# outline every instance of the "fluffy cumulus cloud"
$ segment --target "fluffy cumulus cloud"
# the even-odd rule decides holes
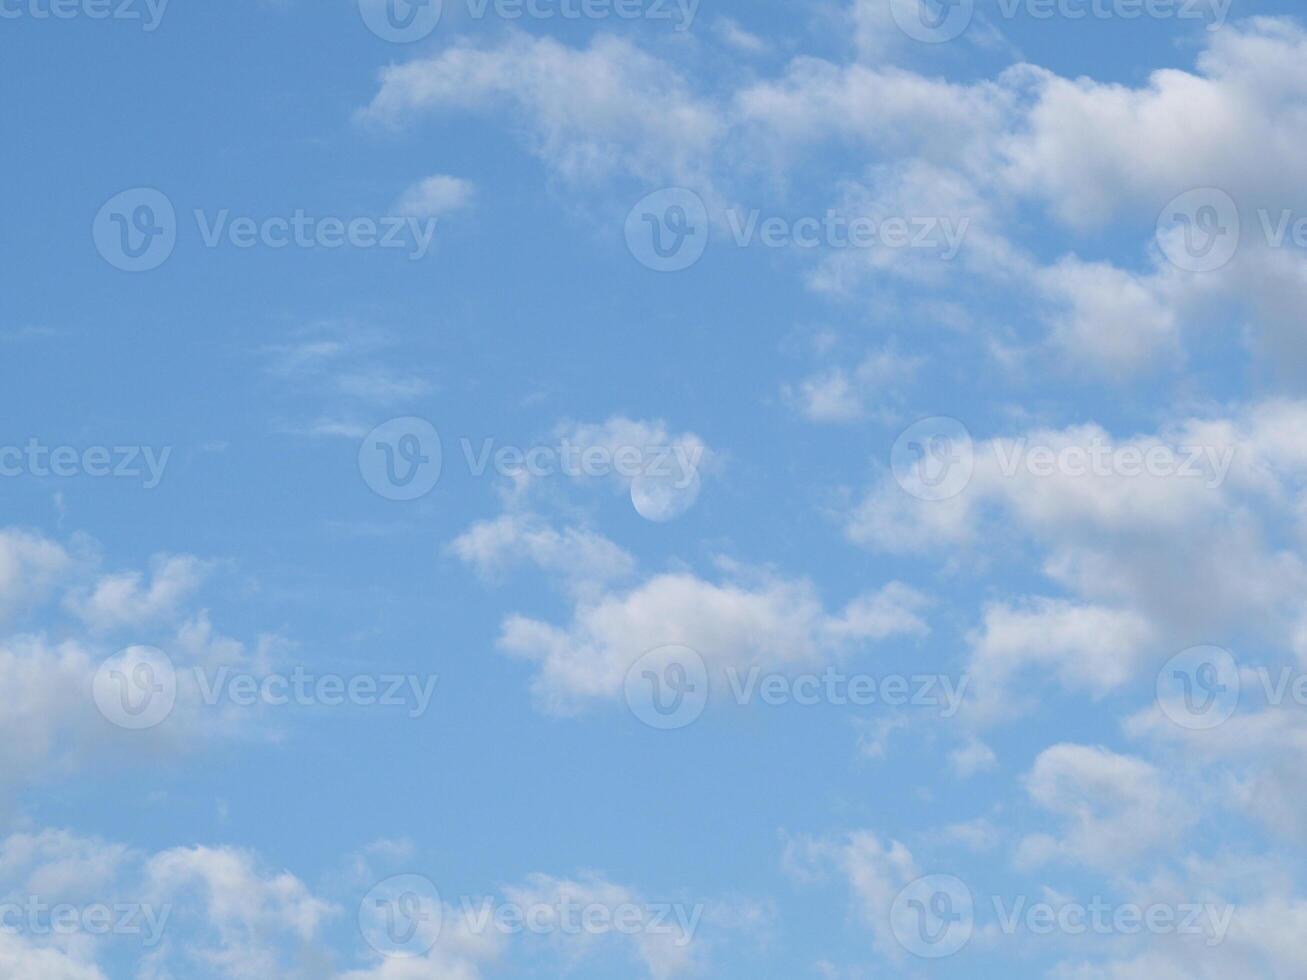
[[[838,367],[810,376],[794,386],[786,386],[783,393],[809,421],[825,423],[849,423],[862,421],[871,416],[888,421],[897,418],[903,390],[912,386],[926,359],[916,355],[902,354],[891,345],[867,355],[851,369]]]
[[[710,581],[689,573],[667,573],[651,576],[630,589],[613,591],[576,603],[569,624],[559,626],[518,614],[504,621],[498,646],[507,653],[536,665],[535,692],[548,711],[575,711],[590,701],[620,698],[628,671],[645,653],[668,646],[687,646],[702,656],[720,691],[726,689],[725,671],[760,667],[767,670],[806,670],[843,659],[879,641],[928,632],[920,614],[928,602],[922,594],[897,582],[859,596],[835,613],[826,609],[811,583],[739,569],[721,581]]]
[[[405,126],[427,113],[508,108],[518,116],[534,150],[556,173],[571,181],[634,178],[647,184],[683,183],[704,193],[718,228],[728,225],[724,213],[791,183],[802,165],[838,145],[865,163],[825,186],[814,214],[830,209],[866,216],[915,216],[966,224],[955,264],[918,249],[824,249],[809,280],[815,288],[844,292],[884,284],[884,272],[947,279],[959,299],[1021,293],[1037,311],[1042,332],[1023,341],[1066,366],[1090,366],[1110,378],[1145,369],[1183,350],[1185,326],[1222,317],[1212,310],[1235,309],[1253,348],[1279,369],[1307,376],[1307,349],[1292,326],[1307,291],[1307,268],[1291,250],[1267,248],[1260,211],[1305,208],[1307,195],[1281,162],[1304,155],[1301,121],[1307,113],[1307,33],[1290,19],[1252,18],[1206,33],[1193,67],[1159,70],[1137,85],[1068,78],[1031,64],[1017,64],[984,81],[955,82],[894,64],[905,40],[883,3],[859,2],[848,8],[859,57],[844,62],[796,55],[773,77],[751,77],[732,91],[696,91],[683,64],[653,57],[624,40],[600,33],[586,48],[514,34],[495,45],[456,43],[437,54],[387,68],[362,119]],[[1153,239],[1153,219],[1180,193],[1209,186],[1230,193],[1245,222],[1244,246],[1228,266],[1201,278],[1169,265]],[[1141,215],[1150,220],[1128,226],[1137,241],[1136,262],[1121,266],[1092,255],[1093,232]],[[1060,244],[1020,245],[1032,206],[1061,231]],[[815,412],[847,417],[853,409],[834,378]],[[725,26],[729,45],[742,37]]]
[[[0,790],[7,794],[22,782],[63,778],[92,766],[129,766],[200,745],[205,737],[246,737],[263,729],[264,720],[251,710],[205,703],[201,673],[210,681],[219,669],[265,670],[288,653],[285,640],[268,633],[249,645],[216,631],[207,610],[193,608],[199,588],[215,565],[190,555],[160,555],[151,560],[149,571],[103,571],[90,543],[81,539],[76,555],[60,543],[28,531],[0,531],[0,555],[23,580],[6,597],[29,617],[39,617],[42,628],[0,632],[0,681],[10,695],[0,700]],[[111,704],[119,692],[112,677],[113,657],[154,646],[170,659],[176,679],[176,701],[168,715],[146,731],[129,731],[119,725]]]
[[[1307,822],[1300,804],[1307,782],[1297,761],[1307,748],[1307,717],[1299,700],[1288,694],[1300,674],[1264,654],[1245,664],[1240,674],[1238,711],[1215,730],[1192,730],[1180,725],[1155,704],[1137,712],[1125,723],[1125,731],[1142,746],[1157,754],[1171,769],[1184,773],[1191,785],[1213,787],[1204,803],[1217,812],[1239,815],[1270,832],[1275,839],[1299,846],[1307,839]]]
[[[8,528],[0,532],[0,623],[23,610],[46,594],[65,571],[71,566],[73,559],[61,545],[30,531]]]
[[[1197,818],[1180,793],[1169,787],[1161,772],[1144,760],[1118,754],[1102,748],[1062,743],[1041,752],[1026,780],[1026,788],[1034,804],[1065,823],[1059,834],[1033,834],[1021,840],[1017,856],[1018,865],[1038,866],[1051,861],[1078,863],[1094,868],[1130,869],[1138,859],[1178,841]]]
[[[839,876],[847,885],[854,914],[870,930],[877,950],[892,959],[901,959],[904,953],[893,932],[891,915],[896,897],[904,888],[922,874],[910,849],[899,841],[884,841],[871,831],[856,831],[845,836],[824,838],[798,837],[787,840],[782,859],[784,869],[800,882],[811,883],[831,875]]]
[[[1307,33],[1293,21],[1258,17],[1211,33],[1193,71],[1170,68],[1153,72],[1144,84],[1134,87],[1040,73],[1035,102],[1028,107],[1024,130],[1007,134],[1004,151],[1008,161],[1007,180],[1042,197],[1059,218],[1076,225],[1099,225],[1132,208],[1152,215],[1181,190],[1214,185],[1251,204],[1271,201],[1301,203],[1305,191],[1276,161],[1301,158],[1307,146],[1300,126],[1307,104]]]
[[[14,980],[105,980],[122,967],[141,977],[195,976],[224,980],[247,980],[269,976],[357,980],[482,980],[513,955],[575,967],[585,961],[627,963],[638,977],[661,980],[692,974],[706,966],[700,931],[737,932],[759,923],[754,905],[733,901],[659,901],[592,871],[568,878],[533,872],[485,897],[447,898],[421,947],[399,956],[361,948],[358,919],[370,912],[365,900],[375,882],[372,859],[388,865],[414,861],[411,848],[371,847],[358,875],[333,876],[329,884],[315,886],[249,850],[217,845],[178,847],[152,853],[61,829],[20,832],[0,841],[0,897],[7,923],[0,940],[0,964]],[[50,929],[49,910],[58,905],[85,910],[108,908],[113,928]]]
[[[317,961],[320,976],[332,976],[312,947],[322,942],[324,925],[339,914],[331,904],[312,895],[305,884],[289,872],[265,869],[253,854],[225,847],[180,848],[152,854],[93,837],[51,829],[13,834],[0,843],[0,899],[6,908],[6,927],[0,949],[5,975],[25,980],[49,977],[86,979],[119,976],[124,963],[134,976],[200,976],[239,980],[271,975],[300,976]],[[80,911],[77,928],[52,928],[51,910],[59,906]],[[106,910],[107,930],[95,925],[96,910]]]
[[[1144,941],[1066,955],[1048,975],[1059,980],[1088,980],[1101,977],[1110,980],[1137,980],[1146,976],[1208,980],[1250,972],[1276,980],[1299,976],[1307,963],[1300,945],[1291,939],[1303,925],[1304,901],[1295,895],[1282,868],[1268,859],[1226,855],[1212,859],[1188,858],[1175,870],[1135,880],[1125,887],[1129,900],[1146,904],[1200,902],[1212,910],[1203,923],[1203,932],[1195,936],[1155,935]]]
[[[96,712],[89,692],[97,665],[87,647],[72,640],[55,643],[35,636],[0,639],[0,680],[8,694],[0,702],[0,786],[11,787],[16,781],[72,771],[93,756],[103,734],[103,720]]]
[[[451,552],[469,564],[484,578],[493,580],[503,575],[514,565],[530,564],[551,575],[559,575],[572,589],[585,589],[629,576],[634,571],[635,562],[631,555],[608,539],[589,529],[570,527],[558,530],[536,516],[520,514],[505,514],[496,519],[476,523],[451,543]]]
[[[515,34],[495,47],[461,42],[432,56],[389,67],[382,72],[379,90],[361,116],[367,122],[396,125],[426,113],[506,108],[518,117],[530,137],[532,150],[568,180],[581,181],[628,173],[649,180],[700,180],[701,162],[718,136],[719,121],[712,105],[694,95],[685,79],[675,69],[625,40],[602,34],[586,48],[572,48],[550,38]]]
[[[1114,372],[1129,372],[1137,366],[1180,355],[1179,330],[1181,317],[1175,303],[1170,302],[1157,278],[1136,275],[1104,262],[1087,262],[1068,256],[1039,272],[1035,281],[1050,307],[1047,315],[1051,344],[1071,355],[1092,359],[1093,363]]]
[[[335,910],[329,904],[313,896],[305,884],[289,872],[261,870],[252,854],[228,848],[192,847],[161,852],[150,857],[143,868],[149,896],[159,908],[174,902],[190,903],[197,910],[201,928],[186,943],[169,943],[161,948],[161,957],[195,962],[201,970],[237,980],[252,979],[282,972],[288,963],[294,963],[300,949],[311,945]]]
[[[1009,697],[1011,682],[1027,669],[1097,697],[1119,689],[1149,664],[1159,665],[1185,647],[1247,632],[1289,650],[1301,643],[1302,615],[1296,598],[1307,583],[1307,570],[1296,551],[1276,543],[1284,529],[1300,535],[1305,486],[1303,422],[1307,422],[1307,407],[1296,401],[1266,401],[1221,414],[1178,419],[1157,433],[1120,438],[1095,425],[1040,430],[976,441],[974,474],[954,497],[937,501],[918,499],[887,471],[853,510],[845,528],[852,540],[873,550],[950,561],[988,549],[992,561],[1032,561],[1055,594],[1015,595],[991,601],[971,636],[975,691],[993,714],[1020,701]]]
[[[67,605],[75,615],[93,629],[100,631],[145,626],[162,617],[175,614],[181,602],[201,584],[206,570],[205,564],[192,556],[163,556],[154,557],[148,583],[142,573],[131,571],[102,576],[86,594],[70,596]]]
[[[1188,824],[1158,774],[1142,762],[1098,748],[1060,744],[1043,755],[1028,779],[1033,796],[1068,819],[1068,839],[1040,843],[1040,848],[1069,845],[1062,858],[1091,863],[1095,876],[1088,889],[1064,891],[1046,885],[1051,869],[1042,864],[1033,870],[1016,867],[997,879],[960,870],[955,845],[976,853],[990,852],[1000,836],[986,819],[929,831],[911,846],[865,829],[837,835],[786,837],[780,865],[801,889],[812,890],[832,879],[844,887],[851,917],[866,929],[876,951],[891,963],[906,963],[922,923],[903,897],[922,899],[915,889],[947,874],[958,894],[971,893],[971,907],[952,906],[967,928],[968,942],[957,956],[1049,958],[1039,975],[1062,980],[1142,980],[1146,977],[1211,980],[1255,970],[1257,975],[1283,980],[1300,975],[1305,960],[1295,936],[1303,921],[1304,901],[1294,893],[1291,873],[1271,859],[1222,852],[1212,859],[1184,854],[1163,870],[1141,870],[1141,856],[1161,839],[1166,851],[1179,852],[1178,840]],[[1120,908],[1171,910],[1176,921],[1193,916],[1186,929],[1122,930],[1109,937],[1088,927],[1083,932],[1026,928],[1023,912],[1042,903],[1055,910],[1092,907],[1096,902],[1113,913]],[[1148,843],[1138,843],[1130,834],[1135,822]],[[831,965],[822,975],[854,976]],[[1166,837],[1168,824],[1176,840]]]
[[[1130,681],[1155,648],[1156,638],[1148,621],[1136,612],[1037,596],[1016,604],[992,604],[985,609],[981,626],[973,633],[970,669],[981,699],[978,710],[995,720],[1021,712],[1028,704],[1021,698],[1019,681],[1033,675],[1054,676],[1064,687],[1099,696],[1115,690]]]
[[[6,976],[18,980],[106,980],[106,975],[97,965],[80,960],[77,956],[55,949],[39,947],[18,936],[6,935],[0,937],[0,968]]]
[[[563,911],[567,905],[617,910],[622,908],[641,911],[641,927],[625,938],[613,930],[597,930],[595,934],[572,937],[565,935],[561,928],[565,911],[540,916],[540,921],[552,936],[554,945],[563,949],[569,957],[580,958],[607,939],[625,939],[631,947],[629,951],[641,972],[654,980],[665,980],[684,975],[702,966],[697,960],[698,947],[694,945],[695,933],[702,922],[703,906],[692,908],[685,904],[676,905],[667,922],[656,926],[645,912],[652,905],[632,889],[614,883],[599,875],[590,874],[578,880],[535,873],[519,884],[505,888],[504,898],[518,908]]]

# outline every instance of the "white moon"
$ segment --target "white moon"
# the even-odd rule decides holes
[[[691,508],[697,500],[701,489],[701,482],[697,472],[692,472],[688,480],[682,475],[657,475],[641,474],[632,481],[630,495],[635,510],[645,519],[656,522],[667,522],[679,517]]]

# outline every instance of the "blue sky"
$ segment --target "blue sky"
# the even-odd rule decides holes
[[[545,2],[409,8],[402,0],[238,0],[225,4],[0,0],[0,72],[6,99],[0,306],[0,684],[0,973],[23,980],[298,977],[340,980],[477,980],[496,977],[1135,978],[1301,977],[1306,972],[1301,750],[1306,733],[1307,347],[1299,340],[1307,250],[1307,26],[1288,0],[954,0]],[[570,928],[572,905],[609,924]],[[413,41],[383,37],[413,13]]]

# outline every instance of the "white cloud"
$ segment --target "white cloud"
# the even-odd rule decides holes
[[[534,516],[523,514],[505,514],[494,520],[477,522],[451,544],[451,552],[474,568],[482,578],[496,579],[515,564],[528,563],[547,573],[561,576],[573,590],[587,590],[630,576],[635,570],[635,561],[631,555],[603,536],[585,528],[569,527],[559,531]]]
[[[66,572],[72,568],[73,560],[63,547],[35,533],[12,528],[0,530],[0,623],[43,598]]]
[[[1062,743],[1041,752],[1025,781],[1027,791],[1035,804],[1064,821],[1060,835],[1036,834],[1025,837],[1018,846],[1017,861],[1021,867],[1038,867],[1050,862],[1078,864],[1097,869],[1132,869],[1139,858],[1175,847],[1198,815],[1168,784],[1162,773],[1142,759],[1121,755],[1102,748]]]
[[[844,879],[850,890],[854,910],[859,919],[871,932],[876,949],[883,955],[898,958],[903,954],[891,928],[891,911],[895,898],[902,889],[921,874],[910,850],[898,841],[883,842],[875,833],[860,830],[841,838],[794,838],[786,842],[783,865],[790,874],[802,881],[819,880],[832,871]]]
[[[866,410],[863,401],[863,394],[842,368],[825,374],[811,376],[800,383],[796,390],[786,389],[786,396],[797,404],[802,415],[810,421],[821,422],[852,422],[863,418]]]
[[[339,975],[339,980],[481,980],[484,969],[498,957],[502,943],[495,941],[495,937],[475,933],[461,912],[446,907],[444,918],[445,924],[441,937],[434,947],[424,956],[413,958],[387,958],[369,967],[346,971]]]
[[[112,885],[134,854],[128,847],[94,838],[82,837],[65,830],[46,829],[38,831],[14,833],[0,843],[0,881],[6,889],[39,896],[47,902],[85,902]]]
[[[566,878],[536,872],[487,899],[457,899],[443,905],[443,926],[429,951],[411,958],[363,954],[370,962],[357,968],[338,966],[361,955],[355,905],[373,882],[370,859],[388,863],[412,861],[414,851],[406,842],[380,841],[366,847],[362,872],[339,902],[322,897],[292,872],[271,866],[254,852],[227,846],[196,845],[149,853],[63,830],[43,829],[14,834],[0,842],[0,901],[78,907],[131,905],[140,934],[113,946],[121,937],[19,935],[26,922],[11,912],[0,938],[0,975],[17,980],[105,980],[101,963],[132,964],[132,977],[201,976],[237,980],[272,976],[348,980],[479,980],[494,961],[515,948],[537,965],[549,946],[563,968],[571,968],[613,944],[625,949],[650,980],[668,980],[705,967],[699,928],[738,930],[753,928],[761,915],[756,905],[719,902],[656,902],[593,871]],[[521,939],[492,914],[506,906],[519,907],[532,927]],[[576,910],[590,906],[607,909],[612,929],[592,928],[593,918],[582,919],[586,928],[576,933]],[[624,924],[639,909],[641,928],[632,934]]]
[[[1015,682],[1020,678],[1028,683],[1031,675],[1039,677],[1055,676],[1064,687],[1098,697],[1118,689],[1134,678],[1150,654],[1157,654],[1155,633],[1146,619],[1135,612],[1036,597],[1016,607],[994,603],[986,607],[981,628],[972,635],[972,652],[968,667],[979,715],[994,719],[1023,712],[1032,696],[1022,698]]]
[[[467,180],[447,175],[433,175],[409,187],[400,198],[397,209],[400,214],[426,218],[442,216],[450,212],[464,208],[471,204],[475,193],[474,185]]]
[[[11,980],[106,980],[106,976],[95,964],[83,962],[73,954],[50,948],[40,948],[20,936],[4,933],[0,937],[0,974]]]
[[[162,618],[175,615],[181,602],[197,589],[207,572],[206,564],[191,555],[157,555],[151,561],[151,573],[148,586],[140,572],[123,572],[103,576],[88,593],[71,595],[67,601],[70,611],[94,630],[101,631],[144,626]]]
[[[866,758],[874,760],[881,760],[887,757],[890,741],[896,732],[907,730],[910,726],[908,718],[900,714],[877,719],[859,724],[860,733],[858,743],[859,752]]]
[[[713,24],[713,30],[727,45],[746,54],[756,55],[766,53],[770,50],[771,46],[767,41],[755,34],[748,31],[733,18],[723,16],[717,18]]]
[[[961,777],[966,778],[977,774],[991,771],[997,768],[997,757],[992,748],[980,740],[973,738],[949,754],[949,763],[954,772]]]
[[[312,944],[324,922],[336,914],[331,905],[313,896],[303,882],[288,872],[261,872],[252,854],[229,848],[194,847],[176,849],[156,854],[146,862],[145,872],[150,892],[160,904],[196,897],[203,907],[211,938],[182,945],[185,957],[191,957],[235,980],[243,980],[282,974],[294,960],[293,951],[299,946]]]
[[[1166,716],[1155,702],[1126,720],[1125,731],[1164,752],[1170,768],[1187,773],[1190,783],[1211,788],[1204,802],[1213,809],[1222,808],[1251,817],[1277,837],[1298,842],[1307,841],[1307,818],[1301,804],[1307,781],[1299,761],[1307,748],[1307,717],[1292,697],[1278,705],[1271,703],[1263,684],[1280,682],[1280,670],[1269,657],[1264,678],[1250,665],[1242,673],[1242,689],[1238,710],[1229,720],[1213,731],[1194,731],[1183,728]]]
[[[591,906],[612,910],[626,906],[639,909],[646,909],[649,905],[641,896],[627,887],[615,884],[598,875],[590,874],[577,879],[560,879],[550,875],[534,874],[521,883],[504,889],[504,899],[522,908],[559,909],[564,901],[574,906]],[[687,973],[697,966],[694,934],[700,921],[694,910],[681,905],[674,910],[680,914],[660,926],[658,930],[643,928],[631,937],[634,953],[652,980],[664,980]],[[596,945],[601,935],[567,936],[559,930],[553,933],[555,943],[570,961],[584,955]],[[654,924],[647,916],[641,920],[647,927]],[[558,921],[545,918],[546,923]]]
[[[660,419],[647,420],[613,416],[601,423],[563,423],[556,427],[554,437],[561,444],[571,447],[575,455],[583,456],[587,450],[602,450],[606,458],[613,459],[623,450],[633,450],[641,454],[640,468],[650,468],[661,465],[669,467],[677,477],[709,472],[716,462],[716,455],[700,437],[693,433],[674,433],[666,422]],[[611,478],[625,484],[630,483],[619,474],[614,472]],[[654,457],[667,456],[665,461]]]
[[[531,497],[564,479],[581,484],[606,485],[628,496],[635,510],[647,519],[663,523],[681,516],[697,502],[704,478],[720,469],[721,458],[695,433],[675,433],[662,419],[640,420],[615,415],[600,423],[564,422],[556,426],[548,442],[528,452],[515,472],[505,474],[512,482],[504,496],[507,508],[523,508]]]
[[[187,748],[196,749],[206,737],[231,738],[266,732],[265,719],[248,710],[205,706],[194,668],[222,666],[265,670],[286,653],[287,641],[273,634],[260,635],[252,647],[216,632],[206,611],[186,610],[211,566],[194,556],[160,555],[151,560],[151,572],[126,571],[96,576],[92,558],[71,559],[63,546],[31,534],[0,530],[0,554],[30,565],[25,596],[33,614],[41,615],[42,630],[0,636],[0,717],[0,793],[8,793],[16,784],[65,777],[93,765],[115,770]],[[102,714],[95,698],[97,673],[103,664],[127,645],[138,645],[147,635],[161,647],[177,669],[177,701],[170,713],[156,728],[131,733],[116,726]],[[126,638],[110,639],[120,630],[130,630]],[[87,553],[94,554],[94,542],[86,541]]]
[[[940,838],[946,842],[958,844],[976,853],[983,853],[993,850],[1002,839],[1002,834],[992,821],[983,818],[950,825],[940,830]]]
[[[884,421],[895,417],[903,388],[911,386],[925,361],[923,357],[900,354],[892,345],[881,350],[867,355],[851,372],[841,367],[808,377],[795,387],[786,386],[783,393],[809,421],[838,423],[859,421],[874,413]]]
[[[628,173],[647,180],[695,180],[718,135],[719,123],[711,106],[693,96],[686,82],[671,65],[654,58],[623,39],[601,34],[585,49],[569,48],[552,39],[516,33],[497,47],[476,47],[461,41],[434,56],[384,68],[379,91],[361,116],[365,121],[398,124],[418,114],[505,106],[531,135],[531,148],[565,179],[579,182]]]
[[[1158,69],[1141,87],[1064,78],[1043,71],[1024,127],[1010,134],[1003,149],[1009,161],[1004,179],[1043,198],[1058,217],[1076,226],[1097,226],[1131,208],[1152,216],[1182,190],[1216,185],[1243,201],[1303,201],[1303,186],[1278,162],[1307,155],[1307,138],[1293,120],[1300,120],[1307,109],[1307,32],[1289,19],[1253,18],[1207,34],[1207,48],[1199,55],[1196,70]]]
[[[254,855],[228,848],[194,847],[147,854],[121,845],[59,829],[17,833],[0,842],[0,898],[24,908],[34,901],[48,909],[62,904],[75,908],[108,907],[115,928],[122,922],[139,931],[137,935],[54,934],[23,933],[29,923],[11,910],[0,941],[0,975],[17,980],[104,980],[99,960],[115,963],[114,977],[134,955],[133,977],[200,975],[242,980],[270,976],[328,976],[324,960],[310,949],[323,938],[321,926],[336,914],[329,904],[312,896],[302,882],[287,872],[268,873],[259,869]],[[133,909],[130,919],[121,917],[123,908]],[[306,974],[296,968],[313,966]]]
[[[895,636],[924,634],[928,629],[919,614],[927,601],[920,593],[896,583],[854,600],[838,615],[826,612],[810,583],[763,576],[750,583],[742,581],[710,582],[684,572],[657,575],[624,592],[613,592],[576,604],[570,624],[562,628],[516,614],[505,621],[498,644],[506,653],[539,665],[533,688],[548,711],[575,711],[591,700],[620,697],[627,670],[648,650],[672,644],[687,645],[702,655],[712,674],[757,665],[769,670],[818,665],[853,653],[867,643]]]
[[[103,733],[90,693],[95,668],[88,651],[72,640],[53,645],[39,637],[15,637],[0,641],[0,689],[6,693],[0,699],[0,786],[71,770],[96,751]]]
[[[1054,306],[1050,314],[1051,342],[1064,352],[1069,362],[1088,360],[1103,369],[1120,374],[1160,361],[1173,365],[1180,352],[1180,314],[1154,278],[1138,276],[1103,262],[1084,262],[1068,256],[1038,273],[1038,285]]]
[[[1218,911],[1197,924],[1203,933],[1190,936],[1151,935],[1143,943],[1109,945],[1068,958],[1047,974],[1054,980],[1220,980],[1232,976],[1254,976],[1277,980],[1293,980],[1307,971],[1307,955],[1297,938],[1307,926],[1307,903],[1295,893],[1283,861],[1272,857],[1248,858],[1226,849],[1220,857],[1209,859],[1186,858],[1175,872],[1131,882],[1128,898],[1140,904],[1203,902]],[[1220,921],[1227,915],[1227,929],[1222,936]]]
[[[292,435],[360,437],[376,426],[375,407],[410,408],[415,401],[430,393],[435,387],[428,374],[414,368],[412,352],[397,350],[397,342],[388,332],[357,323],[330,321],[299,328],[281,342],[262,348],[267,372],[276,379],[280,389],[321,398],[326,404],[314,422],[281,422],[277,430]]]
[[[956,567],[978,558],[980,543],[1004,542],[1003,550],[988,549],[989,560],[1033,563],[1065,596],[992,599],[972,642],[975,693],[992,717],[1021,703],[1010,696],[1009,681],[1037,666],[1067,687],[1099,696],[1119,689],[1149,664],[1158,665],[1183,648],[1235,631],[1248,631],[1286,649],[1300,641],[1303,619],[1298,600],[1307,584],[1307,567],[1294,549],[1272,545],[1274,529],[1287,526],[1301,533],[1307,475],[1307,403],[1269,400],[1220,415],[1180,419],[1151,434],[1118,439],[1094,425],[1047,429],[977,442],[973,479],[957,497],[937,503],[910,497],[887,472],[854,509],[846,529],[852,540],[878,551],[936,557]],[[1037,446],[1053,456],[1052,468],[1032,465]],[[1130,462],[1151,455],[1165,462],[1151,470]],[[1103,461],[1101,470],[1084,463],[1095,450]]]
[[[1307,32],[1288,19],[1252,18],[1207,34],[1193,70],[1160,70],[1139,86],[1066,78],[1030,64],[1015,64],[992,79],[960,84],[885,63],[885,55],[904,41],[884,2],[861,0],[847,8],[854,45],[864,60],[840,64],[809,56],[796,57],[774,78],[751,79],[732,92],[697,93],[680,69],[620,39],[601,35],[586,49],[515,34],[495,48],[458,43],[434,56],[389,67],[363,119],[400,125],[426,112],[505,107],[552,170],[578,186],[618,177],[694,186],[707,196],[716,215],[730,198],[755,201],[795,182],[799,164],[816,158],[834,142],[860,154],[853,172],[832,177],[842,207],[873,215],[892,213],[970,220],[960,261],[946,264],[921,249],[845,249],[821,254],[809,282],[816,288],[840,293],[884,286],[884,272],[945,282],[962,292],[1018,290],[1029,297],[1045,334],[1034,341],[1063,367],[1091,366],[1105,378],[1175,364],[1185,330],[1214,319],[1231,303],[1252,315],[1248,344],[1279,372],[1307,377],[1307,347],[1295,325],[1307,291],[1307,263],[1285,252],[1271,253],[1250,234],[1236,262],[1200,281],[1168,266],[1152,245],[1152,220],[1174,196],[1196,187],[1217,186],[1233,194],[1250,226],[1257,207],[1307,207],[1307,194],[1278,160],[1302,158]],[[1138,214],[1149,216],[1139,242],[1141,272],[1077,254],[1077,246],[1098,247],[1085,233]],[[1014,244],[1008,229],[1024,229],[1028,202],[1046,210],[1071,238],[1051,259]],[[816,411],[848,419],[851,404],[834,377],[812,391]],[[749,41],[725,22],[724,35],[749,47]],[[987,43],[986,25],[978,20],[971,39]]]
[[[805,55],[791,61],[780,79],[755,82],[735,93],[733,117],[763,140],[783,159],[814,152],[833,139],[889,156],[915,156],[945,164],[980,154],[975,164],[982,168],[986,159],[993,160],[993,133],[1002,132],[1015,95],[1007,85],[1024,80],[1029,72],[1013,73],[999,83],[957,84],[894,67],[870,67],[860,64],[838,65]]]
[[[9,927],[28,924],[10,910],[7,927],[0,935],[0,975],[15,980],[105,980],[105,968],[96,961],[115,964],[112,975],[148,978],[199,976],[238,980],[272,976],[359,980],[480,980],[479,964],[494,957],[495,937],[475,936],[451,912],[446,933],[432,954],[417,960],[389,960],[368,971],[339,971],[334,962],[337,950],[351,960],[358,952],[357,926],[345,910],[314,894],[300,878],[285,870],[268,869],[254,853],[223,846],[194,846],[149,854],[67,831],[43,830],[12,835],[0,843],[0,899],[26,907],[29,902],[87,908],[96,905],[137,909],[129,922],[140,929],[140,936],[20,936]]]

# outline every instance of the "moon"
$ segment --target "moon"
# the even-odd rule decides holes
[[[701,489],[701,481],[697,471],[692,471],[688,481],[682,474],[668,475],[641,474],[632,481],[630,493],[633,506],[641,516],[650,521],[664,523],[678,518],[691,508],[697,500]]]

